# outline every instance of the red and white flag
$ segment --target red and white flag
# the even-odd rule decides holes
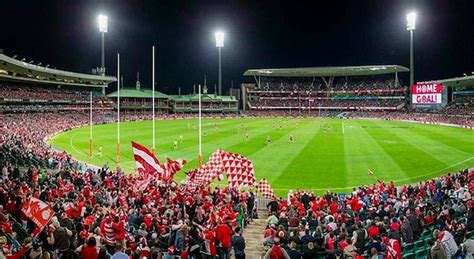
[[[160,174],[164,173],[164,169],[161,165],[158,160],[153,154],[152,152],[145,147],[133,141],[132,142],[132,146],[135,162],[136,160],[136,165],[137,171],[139,171],[146,174]]]
[[[264,178],[263,177],[257,185],[256,184],[256,189],[261,193],[264,198],[272,199],[276,197],[270,185],[266,179]]]
[[[55,214],[54,210],[48,205],[44,202],[38,199],[34,198],[29,198],[31,199],[22,204],[22,206],[21,210],[24,214],[26,216],[30,219],[36,224],[39,229],[41,229],[48,224],[48,223],[52,218]]]
[[[152,175],[148,174],[141,174],[140,176],[135,179],[134,188],[139,191],[144,191],[152,181],[154,179],[155,179]]]
[[[255,184],[256,180],[254,172],[253,164],[250,160],[243,156],[239,154],[227,152],[222,152],[221,154],[223,166],[223,171],[227,174],[228,182],[231,187],[239,187],[252,186]]]
[[[208,186],[211,182],[222,174],[223,170],[223,165],[221,156],[222,150],[218,150],[210,155],[207,163],[203,165],[199,168],[191,170],[187,172],[187,177],[185,183],[186,187],[190,190],[195,190],[199,186]]]
[[[179,171],[186,165],[187,161],[182,159],[173,160],[169,158],[167,158],[167,161],[163,166],[165,170],[161,177],[162,180],[167,183],[167,182],[171,182],[173,179],[175,174]]]
[[[227,177],[229,186],[236,187],[253,186],[256,181],[252,162],[245,157],[235,153],[226,152],[221,150],[216,150],[209,158],[208,162],[199,168],[189,171],[187,175],[186,185],[192,189],[198,186],[207,186],[215,179],[219,177],[224,173]]]

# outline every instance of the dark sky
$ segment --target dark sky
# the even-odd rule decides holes
[[[151,46],[155,43],[157,54],[157,84],[160,90],[167,93],[177,93],[179,86],[186,92],[192,91],[192,84],[201,82],[203,75],[207,75],[209,85],[212,89],[217,80],[217,50],[215,46],[214,33],[217,28],[226,32],[226,39],[223,51],[223,89],[229,88],[232,79],[235,87],[244,81],[253,81],[241,75],[249,68],[394,64],[409,66],[409,34],[406,30],[405,14],[412,9],[418,12],[417,29],[415,33],[415,81],[457,76],[474,71],[474,0],[414,1],[379,0],[367,1],[360,0],[342,1],[225,1],[125,1],[121,0],[99,1],[72,0],[64,1],[33,1],[11,0],[0,3],[0,46],[8,56],[16,55],[61,69],[79,72],[90,72],[91,68],[100,66],[100,36],[97,26],[97,15],[101,12],[109,16],[109,31],[106,36],[106,66],[109,74],[116,75],[116,53],[120,52],[125,85],[133,86],[138,71],[143,86],[149,88],[151,83]],[[409,80],[405,75],[404,82]]]

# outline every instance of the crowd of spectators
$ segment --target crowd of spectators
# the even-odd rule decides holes
[[[464,96],[457,96],[454,101],[444,108],[441,112],[446,115],[467,115],[474,116],[474,95],[466,95]]]
[[[318,109],[319,107],[330,108],[341,108],[341,110],[352,107],[353,108],[381,107],[390,108],[396,108],[399,106],[404,104],[404,100],[396,99],[333,99],[315,100],[312,102],[307,100],[289,99],[259,99],[254,101],[249,101],[249,105],[253,108],[253,107],[261,109],[276,107],[279,107],[289,109],[307,109],[309,108],[314,109]]]
[[[86,89],[76,89],[69,87],[45,86],[34,85],[12,84],[0,83],[0,99],[18,99],[35,100],[56,101],[60,100],[75,101],[79,101],[88,102],[90,98],[90,90]],[[99,96],[96,92],[94,95],[95,98],[100,98],[101,100],[105,100],[105,98]]]
[[[392,89],[399,87],[400,84],[393,79],[388,77],[378,75],[380,76],[369,76],[347,77],[339,77],[334,79],[330,87],[326,87],[326,82],[321,78],[280,78],[264,77],[256,90],[275,91],[286,91],[309,90],[333,90],[337,91],[341,90],[369,90]]]
[[[409,257],[425,258],[430,255],[434,258],[459,258],[457,256],[466,256],[471,259],[474,252],[474,240],[472,239],[474,227],[474,208],[472,198],[474,170],[470,173],[467,169],[456,174],[427,180],[413,185],[404,185],[397,188],[393,182],[388,183],[378,180],[377,184],[354,188],[351,194],[338,194],[327,191],[325,195],[319,196],[307,191],[298,191],[289,194],[288,199],[275,199],[268,204],[269,212],[268,225],[263,237],[263,245],[269,248],[268,255],[278,252],[288,254],[287,258],[315,258],[319,255],[328,258],[356,258],[361,255],[377,258],[402,258],[402,254]]]
[[[65,167],[57,171],[47,171],[40,167],[19,168],[6,162],[2,167],[2,182],[0,186],[0,234],[8,238],[7,244],[3,243],[0,255],[15,258],[95,258],[157,258],[174,255],[178,258],[214,258],[219,254],[221,258],[227,258],[234,247],[234,254],[245,254],[245,241],[241,235],[241,229],[246,226],[247,210],[252,210],[255,197],[253,193],[229,188],[217,188],[213,189],[202,187],[192,191],[172,183],[151,182],[145,189],[134,188],[138,178],[124,175],[119,169],[110,172],[107,167],[94,171],[79,172],[69,167]],[[20,207],[33,196],[45,202],[54,209],[55,215],[49,224],[41,230],[22,213]]]
[[[387,78],[383,76],[366,76],[362,77],[340,77],[333,80],[331,87],[322,87],[322,79],[316,78],[265,78],[256,91],[250,90],[248,93],[248,103],[251,109],[256,109],[260,110],[277,108],[282,109],[318,109],[318,107],[326,107],[332,109],[336,108],[341,110],[365,108],[372,108],[399,109],[403,107],[406,101],[405,96],[404,89],[398,85],[393,78]]]

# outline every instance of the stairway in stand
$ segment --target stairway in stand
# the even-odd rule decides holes
[[[257,259],[262,258],[266,251],[263,246],[262,241],[263,243],[263,237],[266,226],[267,215],[267,211],[258,211],[259,219],[254,219],[244,230],[243,235],[245,239],[246,243],[246,248],[245,250],[247,259]]]

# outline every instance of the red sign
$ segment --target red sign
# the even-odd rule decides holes
[[[414,85],[411,87],[412,97],[412,103],[415,104],[440,104],[442,101],[442,85],[438,83],[421,83],[423,84],[418,84]]]

